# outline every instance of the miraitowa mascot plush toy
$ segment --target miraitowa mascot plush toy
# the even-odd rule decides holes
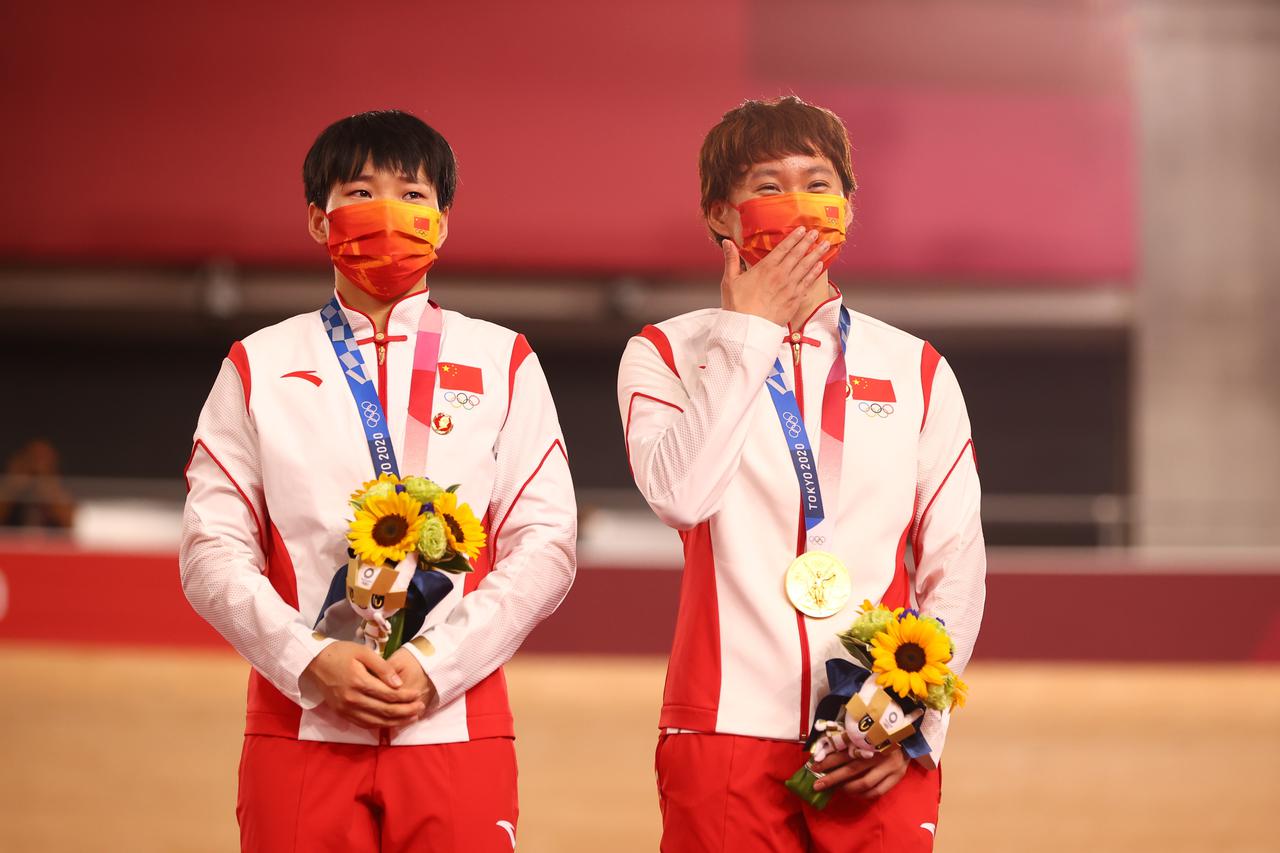
[[[848,752],[852,757],[871,758],[878,752],[900,747],[913,760],[932,751],[918,725],[926,709],[943,710],[963,705],[968,686],[947,667],[955,649],[942,621],[902,607],[894,610],[864,601],[859,617],[839,638],[854,660],[832,659],[825,664],[830,692],[817,706],[814,723],[806,744],[813,758],[785,782],[786,787],[819,810],[826,807],[831,792],[813,790],[819,775],[812,767],[835,752]]]
[[[361,642],[386,656],[389,642],[394,652],[403,637],[416,637],[429,611],[453,590],[453,582],[444,574],[419,570],[416,555],[411,553],[393,566],[371,566],[349,550],[349,563],[336,572],[314,628],[328,637]],[[397,627],[394,617],[403,612],[403,624]]]
[[[844,751],[865,759],[896,746],[904,750],[911,759],[930,753],[930,747],[916,725],[925,711],[918,702],[899,698],[877,685],[869,670],[843,659],[831,659],[826,664],[828,681],[832,690],[817,706],[815,722],[805,745],[814,757],[785,782],[785,786],[819,810],[825,808],[831,796],[831,791],[815,791],[813,785],[820,776],[812,767],[834,753]]]

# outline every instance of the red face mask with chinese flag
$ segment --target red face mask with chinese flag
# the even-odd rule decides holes
[[[751,265],[755,265],[797,227],[819,231],[818,242],[827,241],[829,246],[822,259],[824,269],[828,268],[838,254],[845,240],[845,229],[847,202],[845,197],[834,194],[804,193],[785,193],[751,198],[735,206],[741,217],[742,233],[742,244],[739,248],[741,256]]]
[[[335,208],[327,214],[329,224],[328,249],[333,263],[347,279],[375,298],[388,301],[399,297],[420,281],[436,260],[435,248],[439,241],[440,212],[434,208],[397,200],[372,200]]]

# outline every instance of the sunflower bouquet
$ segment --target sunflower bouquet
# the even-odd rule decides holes
[[[401,646],[404,637],[416,635],[430,609],[452,591],[453,583],[446,575],[473,571],[471,564],[486,543],[485,530],[468,505],[458,503],[455,485],[445,488],[424,477],[411,476],[402,478],[386,473],[366,483],[349,497],[354,516],[348,527],[348,563],[337,569],[315,628],[328,636],[354,639],[376,649],[386,658]]]
[[[826,662],[830,693],[818,704],[814,726],[806,745],[813,758],[784,783],[787,787],[816,808],[825,808],[831,792],[813,790],[819,775],[812,766],[835,752],[846,751],[853,757],[869,758],[894,747],[903,749],[910,758],[921,757],[931,751],[917,724],[927,709],[941,711],[965,705],[967,686],[948,666],[955,648],[942,620],[905,608],[891,609],[865,600],[852,627],[837,636],[854,661],[833,659]]]

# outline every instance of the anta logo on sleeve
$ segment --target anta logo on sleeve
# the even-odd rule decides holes
[[[300,370],[284,374],[281,378],[296,378],[305,380],[312,383],[319,388],[323,380],[317,376],[315,370]]]

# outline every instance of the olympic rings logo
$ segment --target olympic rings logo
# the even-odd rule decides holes
[[[377,404],[366,400],[361,403],[361,409],[365,417],[366,424],[370,427],[375,427],[379,424],[381,417]]]
[[[798,417],[793,412],[786,412],[783,419],[788,433],[791,438],[798,438],[801,433],[802,425]]]
[[[871,418],[877,417],[886,418],[894,412],[894,408],[891,404],[869,403],[864,401],[858,404],[859,410],[866,415]]]
[[[479,404],[480,399],[477,395],[460,392],[449,391],[444,394],[445,401],[449,403],[455,408],[461,408],[467,410],[473,409]]]

